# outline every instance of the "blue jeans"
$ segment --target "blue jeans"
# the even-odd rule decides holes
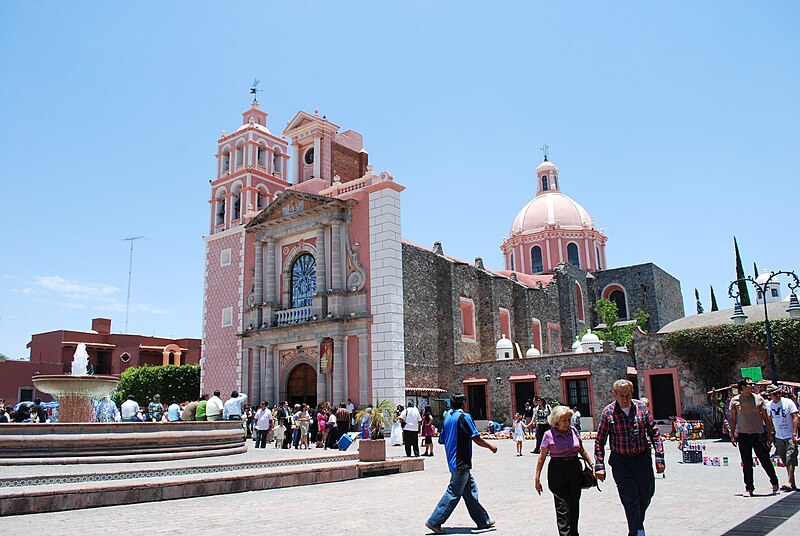
[[[451,473],[450,482],[444,494],[427,522],[430,525],[439,527],[449,518],[462,496],[470,516],[479,528],[485,527],[490,521],[488,514],[479,502],[477,486],[469,468],[464,468]]]

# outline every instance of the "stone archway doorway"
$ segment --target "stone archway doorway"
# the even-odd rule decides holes
[[[317,382],[316,373],[313,367],[305,363],[301,363],[292,370],[287,381],[287,400],[291,406],[304,403],[308,404],[311,408],[315,408],[317,404],[316,382]]]

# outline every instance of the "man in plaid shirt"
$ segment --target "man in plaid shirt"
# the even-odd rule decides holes
[[[609,464],[613,469],[613,475],[626,516],[629,536],[645,536],[643,524],[646,510],[655,491],[655,480],[652,466],[651,445],[655,448],[656,470],[660,475],[665,469],[663,445],[656,424],[646,405],[638,400],[632,400],[633,384],[627,380],[619,380],[614,383],[613,390],[616,401],[604,408],[601,414],[595,445],[595,475],[601,481],[605,480],[604,448],[608,437],[610,449]]]

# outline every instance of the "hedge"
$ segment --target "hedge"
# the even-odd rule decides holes
[[[176,365],[129,367],[122,374],[114,397],[115,403],[120,404],[126,400],[128,395],[132,394],[140,405],[147,405],[155,394],[160,394],[162,403],[170,404],[174,398],[180,401],[195,400],[199,397],[200,381],[200,367],[196,365]]]

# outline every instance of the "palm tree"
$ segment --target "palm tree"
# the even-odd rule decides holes
[[[365,417],[369,417],[371,420],[370,430],[369,431],[370,439],[384,439],[384,430],[392,423],[395,412],[395,404],[390,400],[386,399],[382,400],[378,399],[374,407],[362,409],[357,413],[356,418],[358,422],[362,422]]]

